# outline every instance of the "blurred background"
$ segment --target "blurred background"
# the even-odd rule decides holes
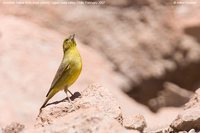
[[[189,1],[186,0],[178,1],[169,0],[164,2],[159,0],[118,0],[114,1],[110,0],[96,1],[83,1],[84,3],[79,3],[63,4],[59,3],[49,4],[47,0],[43,0],[48,3],[38,4],[31,3],[14,3],[5,0],[0,2],[0,107],[1,111],[0,116],[0,128],[11,122],[16,121],[29,125],[33,124],[48,91],[52,81],[62,59],[62,46],[63,40],[71,34],[75,33],[79,50],[83,59],[83,69],[81,75],[77,81],[70,89],[73,92],[82,90],[93,84],[97,84],[110,90],[117,99],[122,108],[124,114],[143,114],[148,125],[146,130],[152,130],[165,127],[171,122],[200,85],[200,4],[197,0]],[[65,94],[61,92],[50,101],[60,100],[64,98]]]

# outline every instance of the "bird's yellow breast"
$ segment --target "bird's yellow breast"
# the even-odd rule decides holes
[[[77,47],[75,47],[71,48],[67,53],[66,52],[64,56],[66,56],[65,60],[64,61],[64,62],[69,63],[69,70],[64,77],[65,86],[66,84],[68,87],[72,85],[77,79],[81,72],[82,68],[82,61],[79,53],[77,49],[75,48]]]

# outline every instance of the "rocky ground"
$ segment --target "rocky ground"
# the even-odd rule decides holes
[[[36,131],[41,132],[46,130],[50,132],[57,126],[59,132],[66,130],[65,124],[70,126],[69,130],[78,131],[83,129],[86,130],[104,132],[104,129],[112,129],[113,132],[117,130],[127,132],[131,130],[138,132],[142,130],[135,127],[134,123],[145,123],[139,120],[144,118],[147,125],[143,132],[159,132],[180,131],[187,131],[191,133],[199,130],[198,124],[198,106],[195,102],[198,96],[198,91],[194,94],[195,90],[200,87],[200,36],[199,4],[191,5],[187,4],[183,5],[178,5],[171,1],[159,2],[161,1],[139,0],[119,0],[115,1],[107,0],[105,5],[12,5],[0,4],[0,83],[1,87],[0,98],[0,125],[6,133],[13,129],[26,131]],[[83,70],[79,79],[71,88],[71,92],[82,92],[82,97],[78,97],[74,101],[79,107],[69,112],[68,108],[66,108],[62,114],[62,107],[70,107],[66,101],[51,105],[44,109],[37,119],[38,110],[44,100],[54,75],[58,67],[62,57],[62,41],[72,33],[76,33],[77,44],[83,59]],[[108,115],[109,109],[105,111],[95,107],[91,108],[88,104],[100,105],[103,108],[107,107],[104,102],[114,96],[117,100],[108,103],[112,104],[116,103],[114,108],[120,107],[119,112],[121,112],[123,122],[117,121],[112,115]],[[96,103],[91,103],[86,100],[92,98],[92,94],[96,94],[93,89],[87,87],[93,83],[97,83],[107,89],[108,93],[101,89],[99,91],[109,96],[107,100],[98,96]],[[54,120],[43,127],[33,127],[37,120],[44,117],[50,121],[49,112],[52,116],[53,120],[56,113],[59,117]],[[101,124],[94,125],[94,129],[86,125],[94,118],[96,122]],[[57,101],[65,97],[65,93],[60,93],[51,101]],[[68,121],[62,120],[70,115],[71,121],[75,121],[74,125]],[[87,101],[87,108],[81,108],[83,103]],[[185,108],[182,107],[193,96]],[[85,127],[78,127],[82,123],[86,123]],[[86,94],[87,90],[91,90],[91,94]],[[84,117],[81,112],[87,112]],[[187,122],[191,124],[187,126]],[[10,125],[13,122],[17,122]]]
[[[18,123],[13,123],[7,126],[3,131],[4,133],[8,133],[13,131],[17,132],[21,130],[21,131],[29,133],[33,132],[60,132],[58,133],[67,132],[83,132],[81,133],[90,132],[113,132],[113,133],[117,132],[121,133],[122,132],[128,132],[139,133],[139,131],[143,131],[144,127],[147,127],[143,116],[139,115],[132,116],[128,118],[124,118],[122,113],[121,108],[115,98],[111,94],[108,90],[100,86],[92,85],[85,89],[81,93],[77,92],[71,97],[72,103],[71,103],[66,99],[53,103],[42,109],[38,116],[33,128],[32,129],[24,128],[24,126]]]
[[[125,116],[122,112],[121,108],[117,100],[107,89],[97,85],[91,85],[80,93],[76,91],[73,96],[70,97],[71,103],[66,98],[60,101],[57,101],[48,105],[40,111],[35,122],[32,126],[27,128],[26,126],[20,123],[12,123],[1,130],[4,133],[16,133],[20,132],[29,133],[39,133],[43,132],[52,133],[77,132],[82,133],[90,132],[101,133],[111,133],[109,132],[118,133],[140,133],[144,132],[159,133],[170,133],[174,132],[183,133],[197,133],[200,129],[199,123],[200,123],[199,111],[200,109],[200,89],[197,90],[195,94],[185,106],[184,110],[177,115],[177,116],[169,126],[163,129],[159,129],[154,131],[144,131],[144,128],[146,128],[146,121],[143,115],[139,114],[133,114],[129,116]]]

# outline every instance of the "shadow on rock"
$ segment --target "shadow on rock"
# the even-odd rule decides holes
[[[80,98],[81,97],[81,93],[77,92],[75,92],[70,98],[71,101],[73,101],[77,98]],[[49,103],[45,106],[49,106],[53,104],[57,104],[61,102],[63,102],[69,99],[67,97],[59,101],[51,102],[53,103]]]

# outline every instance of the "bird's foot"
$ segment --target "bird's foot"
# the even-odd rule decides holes
[[[70,106],[73,107],[70,109],[75,110],[79,109],[79,107],[74,104],[69,97],[68,99],[67,97],[69,104],[70,102]]]

